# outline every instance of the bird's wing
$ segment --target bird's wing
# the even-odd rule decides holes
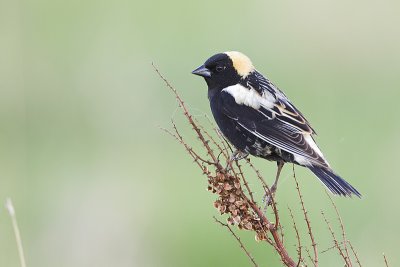
[[[261,95],[253,89],[249,89],[239,84],[223,89],[221,93],[221,109],[224,114],[235,121],[246,130],[263,140],[285,151],[293,154],[296,161],[303,165],[308,165],[329,167],[322,154],[312,137],[310,132],[302,129],[298,124],[288,123],[288,121],[279,118],[274,109],[276,106],[275,98],[268,94]]]
[[[283,92],[279,90],[279,89],[260,73],[255,70],[252,75],[247,76],[246,79],[242,80],[242,85],[248,88],[252,88],[257,91],[260,95],[264,95],[268,94],[276,99],[271,109],[277,119],[296,128],[300,130],[311,134],[315,134],[314,130],[309,123],[302,114],[289,100]]]

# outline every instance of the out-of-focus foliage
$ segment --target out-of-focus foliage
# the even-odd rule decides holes
[[[364,194],[363,200],[336,199],[351,239],[362,261],[370,266],[383,266],[381,253],[385,252],[392,266],[400,265],[397,251],[400,219],[398,210],[400,181],[397,168],[400,146],[400,109],[397,103],[400,95],[400,22],[398,1],[257,1],[243,2],[221,1],[49,1],[3,0],[0,4],[0,202],[10,195],[16,208],[29,266],[246,266],[248,262],[230,235],[213,222],[213,196],[206,191],[206,182],[179,145],[157,128],[168,125],[172,116],[178,121],[182,118],[176,111],[176,103],[152,69],[151,62],[155,63],[180,91],[194,114],[200,117],[209,113],[205,82],[189,73],[215,52],[238,50],[250,56],[257,68],[280,87],[308,118],[318,133],[317,141],[334,168]],[[312,174],[297,167],[297,173],[320,247],[332,245],[320,212],[323,208],[335,223],[334,214],[322,186]],[[0,214],[0,266],[18,266],[17,252],[9,218],[3,208]],[[287,205],[299,209],[290,168],[285,168],[277,195],[282,215]],[[279,260],[269,249],[251,241],[255,237],[241,233],[242,238],[249,242],[256,258],[274,267]],[[272,180],[276,164],[255,160],[255,164]],[[321,266],[338,266],[334,251],[321,255]],[[288,235],[285,241],[295,243],[293,236]],[[261,200],[262,188],[255,195]],[[282,219],[291,222],[287,213]]]

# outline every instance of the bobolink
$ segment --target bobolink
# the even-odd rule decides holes
[[[276,178],[270,191],[275,192],[281,169],[286,162],[300,165],[308,168],[319,178],[332,193],[343,196],[355,195],[361,197],[360,193],[352,186],[334,172],[313,139],[315,132],[309,123],[302,114],[279,89],[255,69],[249,58],[240,52],[227,52],[217,54],[209,58],[203,65],[191,72],[204,78],[208,86],[208,96],[213,116],[221,132],[232,144],[237,149],[232,156],[231,160],[238,160],[245,157],[249,154],[272,161],[277,161],[278,167]]]

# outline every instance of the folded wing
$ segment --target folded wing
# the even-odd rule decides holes
[[[290,104],[291,109],[284,109],[280,112],[276,111],[280,105],[278,101],[267,92],[258,93],[252,88],[247,88],[241,85],[237,85],[224,89],[221,93],[222,112],[229,117],[234,120],[245,129],[259,138],[285,151],[293,154],[295,159],[300,165],[313,166],[329,167],[321,152],[315,143],[311,135],[313,131],[301,114]],[[303,123],[295,117],[303,118]],[[297,113],[296,117],[290,114]]]
[[[289,100],[284,93],[277,88],[277,87],[261,74],[255,70],[253,74],[248,76],[242,81],[242,85],[248,88],[252,88],[256,91],[262,96],[271,95],[274,99],[274,105],[270,108],[277,118],[277,119],[284,123],[288,124],[300,130],[311,134],[315,134],[314,130],[309,123],[302,114],[295,106],[291,104]]]

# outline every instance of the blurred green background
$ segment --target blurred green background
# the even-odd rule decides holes
[[[382,251],[387,254],[391,266],[399,266],[398,247],[400,216],[398,209],[400,180],[397,167],[400,147],[399,93],[400,83],[400,5],[398,1],[240,1],[153,1],[1,0],[0,5],[0,203],[10,196],[14,201],[29,266],[87,267],[93,266],[248,266],[249,262],[228,232],[213,222],[212,216],[218,214],[211,204],[216,197],[206,191],[206,180],[179,145],[157,127],[168,127],[172,116],[185,128],[174,99],[150,66],[153,61],[181,93],[195,115],[210,114],[204,81],[189,73],[214,53],[230,50],[242,51],[251,57],[256,67],[282,89],[307,117],[319,134],[317,141],[334,168],[365,195],[361,200],[335,199],[341,211],[348,235],[365,266],[383,266]],[[331,246],[329,233],[319,212],[323,209],[337,230],[337,221],[322,186],[310,172],[297,167],[297,173],[321,251]],[[291,205],[300,226],[305,233],[289,165],[283,172],[278,197],[283,222],[286,226],[286,242],[293,255],[295,242],[286,206]],[[9,217],[3,207],[0,211],[0,266],[19,266],[17,251]],[[278,266],[278,257],[269,247],[255,242],[252,232],[240,232],[261,266]],[[343,266],[334,250],[321,254],[321,266]],[[254,160],[270,181],[275,173],[275,164]],[[255,195],[260,200],[262,193],[260,189]]]

